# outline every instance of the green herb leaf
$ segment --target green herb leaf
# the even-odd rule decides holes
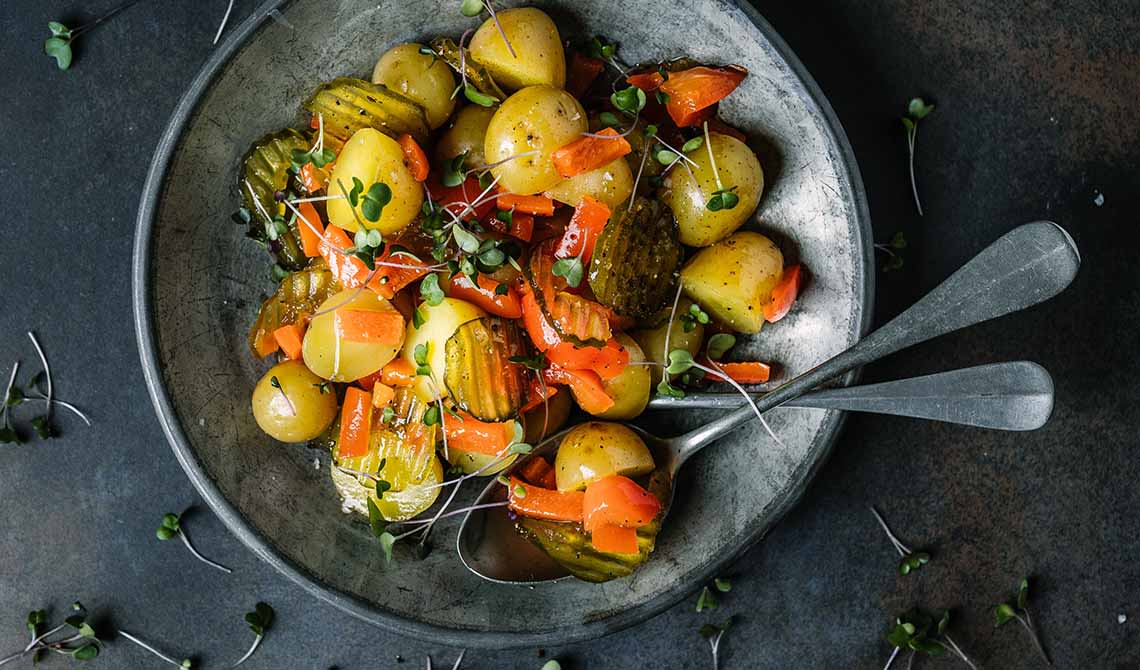
[[[70,652],[73,658],[80,661],[85,661],[95,659],[99,654],[99,648],[97,644],[93,643],[89,643]]]
[[[702,588],[696,604],[696,612],[700,613],[705,610],[710,610],[715,609],[718,605],[717,599],[711,590],[707,586]]]
[[[714,581],[714,585],[717,590],[722,593],[728,593],[731,589],[731,584],[729,580],[724,578],[716,578]]]
[[[54,434],[48,415],[42,415],[36,417],[31,420],[31,424],[37,436],[42,440],[50,439]]]
[[[477,253],[479,249],[480,243],[479,239],[461,226],[457,225],[452,228],[453,236],[457,244],[462,251],[469,254]]]
[[[942,610],[941,614],[938,621],[936,630],[938,635],[943,635],[948,627],[950,619],[950,610]]]
[[[1017,596],[1017,608],[1024,611],[1027,607],[1027,602],[1029,587],[1028,578],[1023,578],[1019,585]]]
[[[613,127],[615,128],[620,126],[620,122],[617,116],[611,112],[606,111],[601,113],[598,118],[600,124],[604,127]]]
[[[530,370],[540,371],[544,369],[546,362],[544,353],[540,352],[532,356],[526,356],[522,355],[510,357],[508,360],[512,363],[521,365]]]
[[[420,288],[420,295],[429,306],[437,306],[441,304],[445,295],[439,284],[439,276],[435,273],[430,273],[421,281]]]
[[[15,429],[9,426],[2,426],[0,429],[0,444],[6,444],[10,443],[15,444],[21,444],[22,441]]]
[[[654,157],[660,164],[668,166],[677,161],[679,157],[677,153],[665,148],[659,148],[653,155]]]
[[[668,353],[669,364],[664,370],[671,375],[679,375],[689,370],[695,363],[691,353],[687,350],[683,349],[674,349]]]
[[[907,117],[901,117],[901,121],[905,129],[909,134],[915,132],[915,123],[911,118]]]
[[[684,391],[672,385],[666,380],[662,380],[656,388],[658,395],[665,397],[681,398],[685,397]]]
[[[512,492],[513,496],[521,499],[526,497],[527,493],[526,488],[521,485],[516,485]]]
[[[430,426],[435,425],[440,423],[440,411],[438,405],[433,405],[425,411],[422,421],[424,425]]]
[[[348,195],[349,202],[352,207],[357,207],[359,202],[359,197],[364,189],[364,185],[359,178],[353,176],[353,186]]]
[[[524,442],[517,442],[510,445],[509,453],[514,454],[530,454],[533,450],[533,446]]]
[[[888,257],[888,258],[882,267],[883,272],[889,272],[902,269],[904,265],[904,259],[900,256],[896,255]]]
[[[706,351],[709,358],[713,360],[718,360],[730,349],[736,344],[736,337],[728,333],[717,333],[710,337],[707,344]]]
[[[461,185],[466,177],[463,167],[468,152],[466,151],[444,162],[441,177],[441,184],[448,187],[453,187]]]
[[[413,310],[412,317],[412,323],[414,329],[419,330],[423,326],[425,322],[425,318],[422,311],[418,307]]]
[[[496,295],[503,296],[507,295],[509,292],[509,284],[502,282],[496,286],[495,291],[494,291]]]
[[[562,670],[561,664],[556,660],[549,660],[542,666],[541,670]]]
[[[470,17],[476,17],[484,10],[483,2],[480,0],[462,0],[460,6],[460,12],[463,16]]]
[[[392,560],[392,550],[396,540],[395,536],[387,532],[383,532],[379,538],[381,549],[385,557],[386,563],[390,564]]]
[[[553,274],[564,278],[569,286],[576,288],[581,284],[584,274],[584,270],[581,258],[575,257],[574,258],[562,259],[555,262],[552,267]]]
[[[890,242],[890,247],[896,250],[901,250],[907,248],[907,242],[904,234],[901,230],[895,233]]]
[[[611,103],[619,110],[631,115],[635,115],[643,109],[647,101],[645,91],[633,86],[617,91],[611,95]]]
[[[921,97],[917,97],[910,100],[908,104],[908,114],[916,120],[921,120],[933,112],[936,107],[932,104],[928,105]]]
[[[58,69],[62,71],[69,69],[73,56],[71,47],[69,41],[58,37],[53,37],[45,40],[43,48],[45,54],[55,59]]]
[[[1003,603],[996,606],[993,611],[995,622],[995,627],[999,627],[1016,618],[1015,610],[1008,603]]]
[[[464,90],[465,97],[472,103],[485,107],[491,107],[498,103],[498,99],[490,95],[485,94],[480,91],[472,84],[467,84]]]
[[[703,143],[703,137],[699,136],[696,136],[685,142],[682,146],[682,152],[688,153],[701,147]]]
[[[61,22],[51,21],[47,24],[53,36],[65,39],[70,39],[72,36],[71,30]]]
[[[374,222],[378,221],[385,206],[391,201],[392,195],[390,187],[386,184],[382,182],[377,182],[370,187],[363,197],[361,204],[361,214],[369,221]]]

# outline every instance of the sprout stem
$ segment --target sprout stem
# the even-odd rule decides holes
[[[34,346],[41,361],[43,367],[47,385],[46,397],[44,399],[46,404],[45,419],[50,426],[50,419],[52,407],[53,383],[49,364],[41,346],[34,334],[29,330],[27,334]]]
[[[234,0],[229,0],[227,7],[217,31],[212,44],[216,45],[218,42],[227,24],[234,6]]]
[[[888,660],[884,666],[883,670],[889,670],[899,652],[899,648],[895,647],[892,652]]]
[[[158,650],[152,646],[124,630],[118,630],[120,635],[169,664],[181,668],[189,667],[183,662],[177,661]]]
[[[498,31],[512,57],[516,59],[519,58],[507,36],[500,20],[492,5],[491,0],[483,0],[483,4],[491,16],[494,21]]]
[[[750,395],[742,386],[728,375],[716,362],[709,359],[711,368],[693,362],[693,367],[722,377],[740,393],[750,405],[764,429],[773,440],[783,448],[787,448],[780,438],[773,431],[765,419]]]
[[[258,647],[264,635],[257,634],[251,646],[245,654],[230,667],[238,667],[251,657]]]
[[[875,507],[871,505],[870,509],[878,522],[886,534],[889,540],[902,558],[914,552],[896,537],[887,524],[885,520]]]
[[[459,515],[472,511],[484,509],[490,509],[508,506],[509,502],[505,502],[487,503],[475,505],[447,512],[439,517],[441,519]],[[421,525],[432,523],[432,520],[424,519],[412,520],[392,522],[390,525],[423,526]]]
[[[703,129],[706,147],[717,186],[718,191],[722,191],[724,188],[719,175],[719,172],[711,146],[708,129],[708,124],[706,120],[703,124]]]
[[[909,170],[913,196],[915,201],[916,207],[920,216],[924,216],[922,206],[917,187],[914,162],[918,123],[916,120],[908,130],[907,134],[909,161]]]
[[[180,523],[178,534],[183,543],[187,548],[197,559],[206,564],[228,574],[232,573],[231,569],[225,566],[211,560],[205,557],[196,550],[188,538],[184,529]]]

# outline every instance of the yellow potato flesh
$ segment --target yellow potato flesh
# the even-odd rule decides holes
[[[714,245],[701,250],[682,268],[681,275],[685,293],[715,319],[739,332],[752,334],[759,333],[764,323],[763,308],[770,301],[772,290],[783,276],[783,257],[778,247],[767,237],[755,232],[741,231]]]
[[[654,461],[646,445],[636,433],[622,424],[603,422],[590,422],[575,427],[564,436],[559,446],[554,465],[558,491],[583,490],[588,484],[608,476],[618,475],[634,477],[646,474],[654,470]]]
[[[423,198],[422,186],[414,178],[405,163],[403,151],[397,141],[372,128],[366,128],[356,132],[346,143],[338,157],[330,179],[329,195],[341,195],[341,185],[346,193],[352,191],[354,177],[361,182],[366,193],[375,183],[382,182],[391,189],[391,200],[383,209],[378,220],[374,222],[367,220],[363,214],[361,198],[355,210],[346,198],[331,199],[326,203],[329,223],[350,232],[356,232],[362,222],[366,229],[376,229],[386,235],[400,231],[413,221],[420,212]]]
[[[499,179],[499,185],[509,192],[522,195],[536,194],[556,186],[562,179],[553,165],[551,154],[559,148],[577,139],[588,127],[587,115],[576,99],[564,90],[547,86],[530,86],[519,91],[504,101],[492,118],[487,128],[484,147],[484,155],[489,164],[512,159],[492,169],[492,174]]]
[[[347,289],[330,297],[317,310],[318,315],[312,319],[304,337],[302,349],[304,363],[316,375],[332,381],[349,382],[373,373],[393,359],[400,348],[401,342],[393,345],[347,341],[337,333],[335,309],[353,309],[379,311],[397,311],[390,303],[370,290]]]
[[[629,364],[614,378],[602,382],[607,395],[614,399],[614,405],[607,410],[595,415],[600,418],[611,419],[631,419],[641,414],[649,400],[651,388],[651,376],[649,366],[640,364],[646,362],[646,357],[637,342],[625,333],[616,333],[615,338],[629,353]]]
[[[689,171],[679,166],[671,170],[668,185],[667,203],[672,210],[679,226],[679,240],[686,245],[700,247],[708,246],[730,235],[749,219],[758,205],[763,188],[763,173],[759,161],[749,147],[735,138],[717,133],[710,133],[710,143],[723,188],[737,187],[733,192],[739,199],[735,207],[711,212],[706,206],[718,188],[708,149],[705,144],[686,155],[696,164]]]
[[[450,96],[456,85],[451,69],[439,58],[419,53],[423,46],[413,42],[396,46],[384,53],[375,65],[372,76],[372,83],[381,84],[419,104],[424,108],[429,126],[433,129],[440,127],[447,121],[455,107],[455,99]]]
[[[293,443],[302,442],[316,438],[335,420],[338,410],[336,394],[332,392],[321,393],[320,385],[323,380],[314,374],[300,361],[286,361],[273,366],[256,385],[251,398],[252,410],[256,421],[263,431],[278,441]],[[272,385],[275,378],[280,389]]]
[[[704,325],[695,322],[691,331],[686,332],[682,316],[690,313],[690,308],[694,304],[690,299],[683,297],[678,301],[677,310],[671,325],[668,324],[671,307],[664,310],[657,317],[661,322],[660,327],[634,330],[630,334],[640,347],[646,360],[657,362],[662,365],[649,366],[652,382],[654,386],[662,380],[662,366],[668,365],[666,346],[667,338],[669,350],[684,349],[695,357],[700,353],[700,348],[704,340]]]
[[[534,85],[546,85],[558,88],[564,87],[566,78],[566,62],[561,38],[555,24],[545,12],[533,7],[500,10],[497,14],[499,26],[492,17],[487,19],[474,34],[469,44],[471,57],[486,68],[496,83],[507,89],[515,90]],[[499,31],[500,25],[510,43],[510,48]]]
[[[419,377],[415,386],[417,394],[424,401],[432,401],[436,396],[447,397],[449,392],[444,381],[446,361],[446,342],[461,324],[484,317],[485,312],[471,303],[453,298],[444,298],[440,304],[434,306],[424,303],[418,306],[424,322],[417,329],[412,321],[407,324],[403,356],[412,366],[416,368],[415,353],[417,346],[424,345],[427,349],[427,360],[432,374]]]

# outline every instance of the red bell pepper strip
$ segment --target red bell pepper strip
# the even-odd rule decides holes
[[[718,368],[725,374],[709,373],[704,378],[713,382],[726,381],[725,376],[741,384],[757,384],[769,381],[771,373],[771,367],[763,362],[751,361],[752,362],[706,363],[707,367],[714,369]]]
[[[600,414],[614,406],[614,400],[606,392],[601,379],[597,373],[590,370],[568,370],[553,365],[543,371],[544,379],[551,384],[563,384],[569,386],[577,403],[584,410],[592,414]]]
[[[594,528],[591,534],[591,544],[599,551],[608,553],[627,554],[639,554],[639,549],[637,539],[637,529],[629,528],[614,524],[603,524]]]
[[[495,456],[500,455],[508,448],[514,436],[515,421],[499,422],[483,422],[464,412],[459,412],[462,420],[449,416],[442,419],[449,449]]]
[[[527,517],[564,522],[580,522],[583,517],[583,505],[584,493],[580,491],[561,492],[542,488],[527,483],[513,476],[510,481],[509,508],[516,513]]]
[[[585,530],[592,531],[600,526],[612,524],[628,528],[637,528],[651,523],[663,507],[661,502],[652,494],[627,477],[612,474],[588,485],[583,500],[583,526]]]
[[[794,265],[785,269],[784,274],[780,282],[773,288],[771,302],[764,307],[764,316],[767,321],[772,322],[779,321],[789,312],[797,297],[801,286],[802,274],[800,265]]]
[[[567,75],[566,90],[576,98],[581,98],[605,68],[605,63],[600,59],[587,56],[578,51],[574,51],[571,56],[570,62],[567,69]]]
[[[564,234],[554,250],[555,258],[572,258],[581,254],[583,264],[589,264],[596,242],[609,220],[611,213],[609,207],[588,195],[584,195],[576,207]]]
[[[555,150],[550,156],[557,172],[564,178],[570,178],[602,167],[630,153],[632,149],[628,141],[613,128],[605,128],[597,133],[598,136],[585,135]]]
[[[668,95],[667,111],[678,127],[693,125],[698,122],[700,112],[722,100],[738,87],[748,74],[747,70],[739,66],[732,65],[724,67],[715,67],[699,66],[678,72],[669,73],[669,77],[660,84],[659,90]]]
[[[445,274],[440,274],[440,286],[449,297],[457,298],[474,304],[489,313],[506,318],[515,319],[522,317],[523,311],[521,300],[515,289],[509,287],[506,293],[499,293],[499,282],[484,274],[478,274],[475,284],[464,274],[460,273],[448,279]]]
[[[430,165],[424,151],[410,134],[404,133],[399,136],[398,142],[404,154],[405,159],[405,163],[414,178],[417,182],[424,182],[428,177],[430,169]]]
[[[344,401],[342,408],[340,430],[337,445],[337,458],[354,458],[367,454],[370,444],[371,421],[372,411],[371,393],[353,386],[347,386]]]

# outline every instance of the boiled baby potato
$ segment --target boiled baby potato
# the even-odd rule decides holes
[[[400,521],[409,519],[428,509],[436,500],[441,490],[438,485],[443,479],[442,465],[435,454],[433,440],[408,440],[401,432],[389,429],[373,429],[368,453],[359,457],[338,459],[331,469],[333,483],[342,499],[342,509],[367,515],[369,497],[387,521]],[[345,472],[336,466],[378,476],[389,483],[391,488],[378,497],[375,493],[375,480]]]
[[[440,127],[447,121],[455,107],[455,101],[451,95],[457,85],[451,70],[443,60],[431,55],[420,54],[423,44],[407,43],[393,47],[383,54],[375,65],[372,75],[372,83],[381,84],[421,105],[424,109],[429,126],[433,129]]]
[[[632,419],[643,412],[649,400],[651,388],[651,376],[649,366],[643,364],[647,359],[640,346],[630,336],[623,333],[616,333],[615,338],[629,353],[629,364],[617,376],[602,382],[607,395],[614,399],[614,405],[604,412],[594,415],[600,418],[611,419]]]
[[[522,195],[536,194],[556,186],[562,179],[553,165],[551,153],[578,138],[587,128],[587,117],[580,103],[570,94],[560,89],[549,86],[532,86],[523,89],[508,98],[494,114],[487,129],[484,147],[484,158],[489,164],[513,158],[492,170],[501,187],[510,192]],[[537,154],[511,158],[533,151]]]
[[[709,151],[705,145],[686,154],[696,165],[689,171],[676,166],[670,173],[667,201],[678,222],[681,242],[686,245],[704,247],[723,239],[738,229],[752,214],[758,205],[763,188],[763,172],[757,157],[747,145],[733,137],[717,133],[710,133],[709,140],[723,187],[727,189],[735,186],[734,194],[740,199],[734,208],[710,211],[706,205],[718,189],[716,175],[709,158]]]
[[[589,422],[575,427],[564,436],[559,446],[554,465],[558,491],[583,490],[589,483],[613,475],[636,477],[653,471],[655,464],[647,447],[637,433],[622,424],[605,422]]]
[[[364,216],[359,201],[354,217],[352,205],[344,197],[327,201],[327,213],[330,224],[351,232],[358,230],[357,217],[367,229],[377,229],[384,234],[394,233],[406,227],[420,212],[423,196],[422,188],[404,162],[404,153],[397,141],[373,128],[365,128],[358,131],[347,141],[337,159],[330,181],[330,195],[340,195],[341,184],[346,193],[353,189],[353,178],[359,179],[366,193],[377,182],[385,183],[391,191],[391,200],[383,209],[377,222],[368,221]]]
[[[322,393],[319,388],[323,380],[314,374],[300,361],[286,361],[273,366],[256,385],[252,395],[252,408],[255,420],[263,431],[278,441],[294,443],[316,439],[336,418],[338,407],[335,393]]]
[[[412,366],[416,368],[415,349],[422,344],[427,349],[427,362],[431,369],[431,374],[418,377],[415,388],[420,398],[425,401],[432,401],[436,396],[447,397],[449,393],[444,380],[446,361],[446,342],[460,325],[487,315],[482,309],[465,301],[453,298],[444,298],[440,304],[434,306],[423,302],[419,307],[423,321],[418,329],[412,321],[407,325],[403,356]]]
[[[704,325],[694,322],[691,331],[686,332],[682,315],[689,314],[693,302],[683,296],[678,302],[676,314],[670,327],[669,316],[672,310],[671,306],[661,311],[654,320],[657,326],[633,331],[630,334],[640,347],[647,360],[667,365],[666,339],[670,350],[683,349],[695,357],[699,354],[704,338]],[[649,366],[651,378],[654,386],[662,380],[662,366]]]
[[[469,169],[480,167],[486,164],[484,154],[484,146],[487,128],[496,110],[478,105],[467,105],[459,110],[449,127],[438,140],[435,147],[435,155],[438,161],[443,162],[465,153],[464,166]]]
[[[446,457],[449,464],[460,469],[465,474],[472,474],[477,472],[482,476],[491,476],[497,474],[514,463],[518,455],[512,454],[504,458],[491,454],[464,451],[450,446]],[[496,464],[491,464],[497,461],[501,461]]]
[[[570,392],[566,389],[561,389],[545,403],[540,403],[535,407],[523,413],[521,417],[525,432],[524,437],[525,442],[532,445],[537,445],[545,438],[559,431],[569,417],[573,407]]]
[[[325,379],[341,382],[350,382],[377,371],[393,359],[400,348],[400,342],[392,345],[372,342],[353,342],[342,339],[337,333],[336,312],[327,310],[352,309],[397,312],[390,302],[370,290],[349,289],[330,296],[317,310],[319,315],[313,318],[305,334],[302,349],[304,363],[314,373]]]
[[[561,88],[565,85],[566,65],[561,37],[551,18],[541,10],[531,7],[500,10],[497,15],[502,29],[514,50],[513,56],[494,19],[489,17],[476,32],[469,43],[471,57],[487,69],[496,83],[505,88],[518,90],[531,85],[545,85]]]
[[[620,205],[628,202],[633,188],[633,173],[624,157],[616,160],[607,165],[562,181],[545,191],[545,195],[573,207],[579,203],[584,195],[588,195],[608,206],[612,213]]]
[[[681,276],[685,293],[714,318],[735,330],[744,333],[759,333],[764,323],[763,308],[770,301],[772,290],[783,276],[783,257],[778,247],[767,237],[755,232],[741,231],[697,253],[682,269]]]

